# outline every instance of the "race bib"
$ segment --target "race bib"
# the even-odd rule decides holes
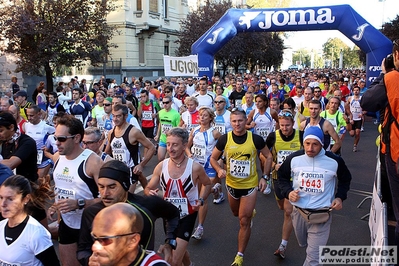
[[[187,198],[165,198],[165,200],[169,202],[179,209],[180,215],[180,220],[189,214],[188,209],[188,202]]]
[[[83,116],[81,115],[74,115],[75,118],[79,120],[83,123]]]
[[[126,164],[127,164],[127,158],[126,151],[123,149],[115,149],[112,151],[113,157],[113,159],[116,160],[120,161]]]
[[[299,187],[301,191],[310,194],[323,193],[324,191],[325,184],[324,182],[324,178],[323,174],[314,172],[309,172],[301,171],[298,177],[299,179]]]
[[[277,164],[282,164],[290,154],[291,154],[295,151],[287,150],[281,150],[277,152]]]
[[[142,114],[142,120],[148,121],[152,121],[152,112],[150,111],[143,111]]]
[[[56,195],[55,200],[57,202],[61,199],[75,199],[75,191],[70,189],[67,189],[56,187],[54,189]]]
[[[241,109],[242,107],[242,99],[239,99],[235,100],[235,107]]]
[[[206,146],[204,145],[194,144],[191,149],[193,155],[193,159],[194,159],[198,162],[202,163],[203,165],[206,161]]]
[[[105,122],[103,120],[99,121],[101,120],[97,120],[97,126],[102,133],[104,129],[104,126]]]
[[[226,133],[226,129],[225,125],[220,123],[216,123],[214,127],[214,128],[220,132],[221,134],[225,134]]]
[[[168,124],[162,124],[161,131],[162,134],[166,134],[168,131],[172,129],[172,125]]]
[[[245,178],[249,177],[250,173],[250,161],[246,161],[230,159],[230,175],[236,178]]]
[[[186,126],[188,132],[192,132],[190,131],[195,127],[199,125],[196,124],[188,124],[187,127]]]
[[[268,127],[264,128],[255,128],[255,133],[260,136],[261,136],[265,141],[267,137],[270,132],[270,128]]]
[[[42,163],[43,155],[43,150],[37,150],[37,165],[40,165]]]
[[[13,263],[5,261],[0,259],[0,265],[2,265],[9,266],[7,265],[14,266],[21,266],[21,265],[20,263],[12,262]]]

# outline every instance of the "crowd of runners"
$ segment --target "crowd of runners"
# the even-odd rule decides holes
[[[285,71],[262,74],[228,74],[224,78],[217,76],[211,77],[159,78],[154,80],[132,77],[119,84],[114,79],[108,84],[104,77],[89,87],[84,80],[73,79],[67,83],[59,83],[55,92],[47,92],[41,83],[34,96],[34,102],[29,102],[27,92],[18,88],[16,78],[1,98],[0,127],[1,154],[0,197],[2,220],[0,224],[0,251],[0,264],[45,265],[193,265],[187,250],[190,238],[199,240],[206,235],[206,217],[209,203],[220,204],[227,198],[232,212],[239,220],[237,251],[231,265],[243,266],[244,253],[251,235],[252,219],[256,214],[255,206],[257,193],[274,194],[278,207],[284,212],[281,243],[277,244],[273,255],[285,258],[289,238],[294,228],[300,246],[308,246],[305,265],[318,264],[318,246],[327,243],[331,220],[331,211],[341,209],[351,180],[351,175],[341,156],[341,144],[344,137],[353,137],[353,152],[361,151],[360,137],[366,112],[360,107],[360,100],[366,88],[366,76],[363,70],[305,70],[299,71]],[[165,242],[157,249],[154,242],[154,221],[159,218],[164,220]],[[148,181],[143,173],[147,164],[156,155],[159,162]],[[59,241],[59,260],[51,243],[51,234],[45,229],[50,229]],[[145,196],[134,194],[138,182],[143,187]],[[321,220],[309,220],[313,213],[321,213]],[[49,228],[48,221],[56,221],[58,230]],[[163,253],[163,260],[155,251]]]

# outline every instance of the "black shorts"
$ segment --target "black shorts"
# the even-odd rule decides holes
[[[189,242],[190,239],[194,229],[197,216],[198,212],[195,212],[195,213],[188,215],[183,218],[179,220],[179,224],[175,231],[175,233],[176,237],[184,240],[188,242]],[[164,224],[164,228],[165,230],[165,226]]]
[[[77,243],[79,239],[79,229],[75,229],[71,228],[64,223],[62,219],[60,220],[58,231],[58,242],[61,244],[70,244]]]
[[[148,138],[153,139],[154,137],[154,127],[147,128],[143,127],[142,126],[142,131],[144,135]]]
[[[235,199],[239,199],[239,198],[247,196],[253,193],[257,188],[257,187],[246,189],[236,189],[226,185],[227,190],[231,197],[233,197]]]
[[[352,125],[351,123],[351,130],[361,129],[362,121],[363,120],[356,120],[358,121],[354,121]]]
[[[278,179],[272,179],[273,183],[274,192],[276,200],[281,200],[286,198],[282,195],[282,194],[281,190],[279,186]]]

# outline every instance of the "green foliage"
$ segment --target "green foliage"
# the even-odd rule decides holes
[[[385,23],[380,31],[391,40],[393,41],[397,39],[398,39],[399,35],[398,36],[399,30],[399,15],[397,15],[395,19],[394,19],[390,22]]]
[[[337,38],[329,38],[326,43],[323,44],[323,54],[326,59],[331,60],[332,60],[332,67],[337,68],[339,65],[339,61],[340,51],[349,48],[341,39]]]
[[[110,48],[116,46],[108,43],[116,31],[114,27],[107,24],[106,17],[115,7],[112,1],[82,0],[29,0],[25,1],[19,0],[12,1],[0,0],[0,17],[1,39],[6,40],[4,45],[0,46],[0,51],[16,54],[19,58],[17,71],[22,71],[28,74],[39,74],[44,68],[47,78],[48,89],[52,90],[52,81],[53,69],[63,66],[78,66],[85,60],[89,60],[94,65],[104,61],[109,52]]]

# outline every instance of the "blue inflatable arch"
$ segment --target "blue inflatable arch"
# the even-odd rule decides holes
[[[302,8],[284,8],[262,9],[230,9],[206,32],[192,45],[191,50],[192,54],[198,54],[199,66],[199,76],[206,75],[209,77],[213,76],[214,55],[230,40],[239,32],[282,31],[336,30],[338,30],[355,43],[360,49],[366,53],[368,85],[379,73],[382,59],[392,52],[392,42],[385,36],[371,25],[363,18],[349,5],[338,5],[336,6],[308,7]]]

